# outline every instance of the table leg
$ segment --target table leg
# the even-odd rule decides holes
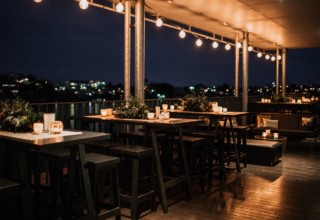
[[[79,157],[79,163],[81,171],[81,177],[87,208],[87,212],[86,216],[83,217],[86,219],[94,219],[95,217],[95,212],[90,183],[89,175],[87,165],[85,158],[85,149],[84,144],[78,144],[80,145],[74,146],[71,149],[70,163],[69,170],[67,195],[66,196],[66,211],[68,211],[72,209],[72,201],[73,191],[75,179],[76,163],[77,163],[76,159],[77,153]],[[65,216],[67,219],[71,216]]]
[[[231,134],[234,148],[236,156],[236,167],[238,172],[241,173],[240,162],[239,154],[239,150],[237,145],[235,136],[232,122],[232,117],[228,117],[230,126]]]
[[[165,188],[163,178],[161,165],[159,151],[157,142],[156,137],[156,133],[154,129],[151,129],[151,135],[153,147],[155,151],[155,159],[157,172],[159,185],[160,191],[160,197],[162,208],[164,213],[167,213],[168,211],[168,207]]]
[[[179,134],[180,144],[182,155],[184,171],[185,174],[187,179],[186,178],[187,183],[186,188],[187,186],[187,193],[190,200],[192,198],[191,189],[191,184],[189,172],[187,159],[185,149],[183,143],[183,136],[182,129],[179,125],[178,130]]]
[[[20,181],[22,186],[21,195],[22,193],[21,200],[23,218],[28,219],[33,219],[33,214],[34,216],[33,209],[33,203],[31,199],[30,190],[30,177],[28,169],[28,156],[26,151],[24,150],[17,150],[18,167],[20,179]]]

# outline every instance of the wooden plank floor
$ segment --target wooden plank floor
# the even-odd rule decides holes
[[[140,219],[147,220],[161,220],[165,219],[176,220],[195,220],[218,219],[253,220],[257,219],[262,220],[272,220],[276,219],[283,220],[320,219],[320,143],[317,149],[312,141],[301,141],[303,142],[288,143],[287,152],[282,158],[280,163],[273,167],[254,165],[249,164],[247,168],[242,169],[242,173],[238,174],[232,171],[228,176],[227,183],[222,186],[216,184],[204,193],[201,192],[197,182],[193,182],[193,199],[189,201],[183,199],[171,205],[167,214],[163,213],[160,204],[155,212],[144,214]],[[130,219],[124,217],[121,219]]]

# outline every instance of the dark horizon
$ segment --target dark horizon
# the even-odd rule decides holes
[[[67,81],[72,79],[79,80],[98,80],[110,82],[114,84],[123,83],[123,15],[92,7],[84,11],[80,9],[76,1],[46,0],[39,4],[32,1],[4,0],[0,12],[2,32],[0,39],[2,50],[0,54],[0,72],[19,72],[33,75],[40,79],[47,79],[54,83]],[[177,31],[164,27],[159,28],[146,21],[146,58],[145,77],[149,82],[160,83],[168,83],[175,86],[185,86],[197,84],[214,85],[228,84],[234,86],[234,48],[226,52],[221,44],[216,50],[212,48],[209,41],[205,41],[201,49],[195,46],[193,37],[189,35],[184,39],[179,39]],[[308,49],[287,49],[287,84],[320,84],[320,48]],[[269,82],[275,82],[275,62],[268,61],[263,58],[257,58],[256,53],[250,53],[249,64],[249,86],[262,86]],[[132,54],[131,80],[134,85],[134,58]]]

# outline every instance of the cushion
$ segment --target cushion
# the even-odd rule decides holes
[[[265,118],[263,118],[263,127],[273,128],[277,128],[279,127],[278,122],[278,120],[274,120]]]
[[[308,130],[313,128],[314,122],[314,117],[310,117],[302,116],[301,119],[301,123],[302,129]]]
[[[263,118],[266,118],[271,119],[271,115],[262,114],[258,114],[260,115],[257,115],[257,127],[264,127],[263,124]]]
[[[237,126],[238,125],[235,117],[232,117],[232,123],[233,127]],[[224,121],[223,120],[219,120],[218,122],[219,126],[223,127],[224,123]],[[227,120],[226,127],[230,127],[230,123],[229,120]]]

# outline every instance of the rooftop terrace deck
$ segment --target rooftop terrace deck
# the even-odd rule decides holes
[[[197,219],[234,219],[238,220],[251,219],[259,219],[263,220],[270,219],[288,220],[303,219],[320,219],[320,190],[319,186],[320,182],[320,168],[319,164],[320,158],[320,149],[315,147],[313,141],[305,140],[301,142],[289,143],[287,152],[282,158],[282,162],[273,167],[253,165],[249,164],[241,174],[230,173],[227,184],[221,187],[216,186],[202,194],[196,183],[194,183],[193,194],[193,200],[189,201],[181,200],[170,206],[168,214],[163,214],[161,207],[159,205],[156,212],[148,214],[141,218],[145,220],[171,219],[176,220],[182,219],[186,220]],[[174,197],[177,198],[176,191]]]

